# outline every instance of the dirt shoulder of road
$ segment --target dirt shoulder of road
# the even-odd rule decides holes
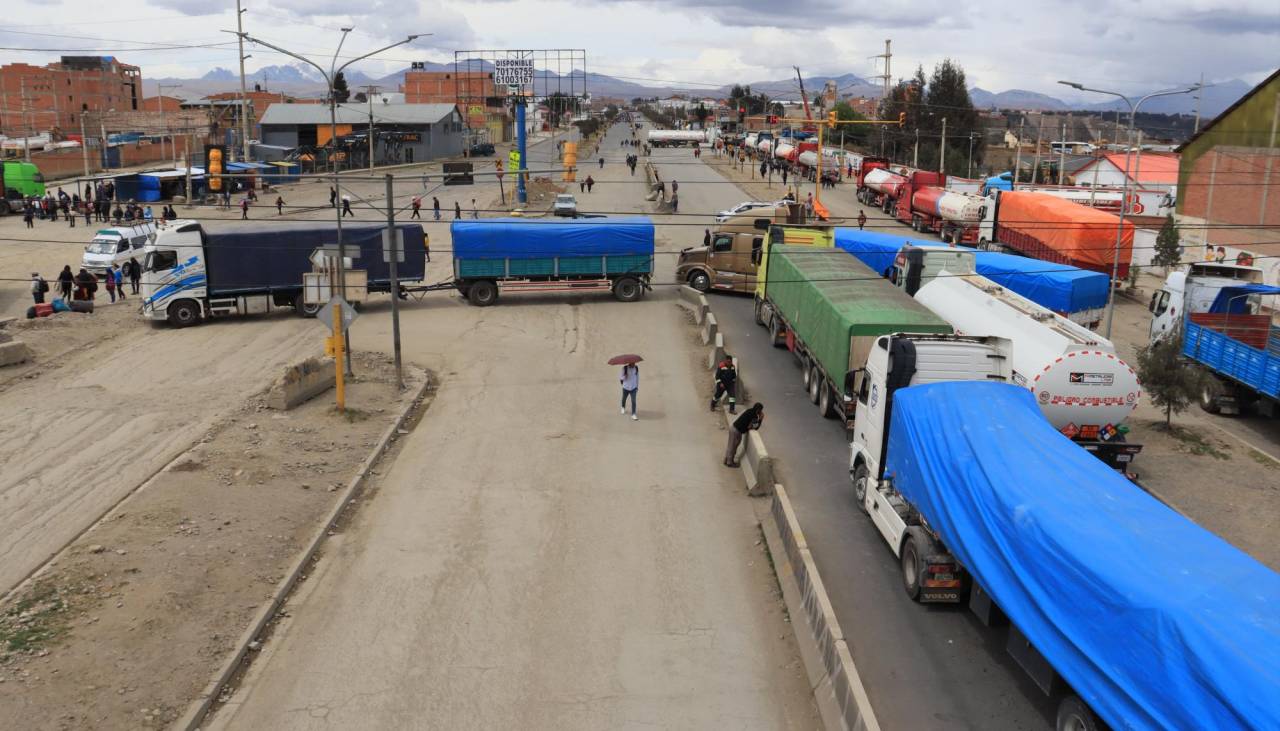
[[[356,355],[356,377],[347,384],[348,413],[334,411],[331,391],[290,412],[268,410],[263,393],[254,396],[215,423],[198,443],[69,546],[0,608],[0,728],[47,729],[90,728],[161,728],[175,721],[205,686],[261,605],[269,599],[276,585],[382,433],[392,423],[426,374],[412,370],[409,390],[396,393],[393,368],[385,355]]]

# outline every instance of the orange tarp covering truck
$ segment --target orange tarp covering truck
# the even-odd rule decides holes
[[[995,240],[1009,249],[1033,258],[1070,265],[1111,275],[1119,219],[1117,215],[1045,194],[1030,192],[1002,191],[996,205]],[[1118,278],[1127,277],[1132,255],[1134,229],[1130,221],[1125,221],[1120,246]]]

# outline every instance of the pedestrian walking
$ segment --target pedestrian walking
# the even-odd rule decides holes
[[[585,179],[578,182],[580,182],[580,193],[585,193],[586,189],[586,183]]]
[[[23,212],[23,218],[26,228],[33,229],[34,225],[33,221],[35,215],[34,206],[29,202],[24,205]]]
[[[136,258],[131,257],[126,264],[127,272],[131,286],[131,293],[135,295],[139,295],[140,280],[142,269],[141,265]]]
[[[45,301],[45,295],[49,290],[49,284],[36,272],[31,272],[31,293],[33,297],[34,304],[43,304]]]
[[[460,204],[459,202],[455,201],[455,220],[459,220],[462,216]]]
[[[412,200],[412,212],[410,218],[413,219],[420,219],[421,197],[416,195]]]
[[[738,467],[737,453],[740,444],[749,430],[758,430],[763,423],[763,404],[758,402],[733,421],[732,426],[729,430],[728,441],[725,457],[724,465],[730,467]]]
[[[857,220],[859,230],[863,230],[866,223],[867,219],[865,212],[860,210]]]
[[[108,294],[110,298],[110,302],[114,303],[116,299],[116,290],[114,273],[110,268],[105,272],[104,279],[104,283]]]
[[[715,374],[715,387],[710,405],[711,412],[715,410],[721,398],[727,395],[729,413],[733,414],[736,410],[736,383],[737,373],[733,358],[726,353],[724,359],[717,364]]]
[[[330,185],[329,194],[330,208],[336,208],[337,194],[336,188]]]
[[[342,217],[353,216],[353,211],[352,213],[350,196],[345,193],[342,197],[342,210],[341,215]]]
[[[605,163],[605,159],[601,156],[599,159],[599,169],[603,169]]]
[[[143,213],[143,218],[145,222],[150,223],[154,222],[154,215],[151,206],[145,206]]]
[[[275,203],[278,212],[278,216],[282,216],[283,211],[283,207],[285,203],[282,197],[278,195]]]
[[[246,197],[241,200],[240,206],[242,213],[242,220],[248,220],[249,199]],[[345,206],[345,200],[344,202],[344,208]]]
[[[439,221],[441,220],[441,206],[437,197],[433,197],[433,210],[434,220]]]
[[[84,217],[84,221],[86,226],[92,225],[92,204],[88,201],[83,202],[81,211]]]
[[[222,197],[224,210],[230,210],[231,206],[231,197],[232,197],[230,188],[226,188],[223,192]]]
[[[107,272],[107,276],[114,282],[115,288],[119,298],[122,301],[126,299],[123,283],[124,276],[121,268],[114,263],[111,270]]]
[[[671,203],[673,213],[678,213],[678,209],[679,201],[678,195],[673,191],[670,201]]]
[[[95,277],[83,268],[81,268],[74,278],[76,291],[74,299],[90,301],[94,301],[97,288],[97,282]]]
[[[58,285],[61,298],[65,301],[70,301],[72,298],[73,287],[75,278],[71,270],[69,265],[65,265],[63,269],[58,276]]]
[[[709,229],[704,229],[704,240],[703,245],[708,248],[711,244],[711,234]]]
[[[808,216],[812,217],[815,211],[814,206],[814,199],[812,193],[808,193],[805,204],[805,209]]]
[[[471,201],[471,219],[478,219],[478,212],[476,204],[476,199],[472,198]]]
[[[631,363],[623,366],[620,376],[620,382],[622,389],[622,396],[620,414],[626,415],[627,399],[631,400],[631,420],[638,420],[636,403],[639,380],[639,370],[637,364]]]
[[[588,176],[585,182],[587,193],[590,194],[595,183],[594,179],[589,175]]]

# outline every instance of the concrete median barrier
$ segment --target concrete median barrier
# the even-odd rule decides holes
[[[718,321],[713,313],[708,312],[704,319],[701,334],[702,341],[704,345],[708,345],[712,343],[719,331],[718,326]]]
[[[725,358],[724,338],[722,333],[717,333],[714,341],[710,344],[711,346],[708,356],[708,368],[714,370],[718,364]]]

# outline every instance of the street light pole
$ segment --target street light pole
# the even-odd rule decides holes
[[[341,66],[336,66],[337,60],[346,37],[354,28],[344,26],[341,38],[328,70],[306,57],[251,36],[247,33],[240,31],[236,33],[240,38],[263,46],[306,63],[317,69],[326,82],[329,98],[331,141],[335,154],[337,149],[336,116],[336,101],[334,89],[334,79],[348,66],[382,52],[411,42],[423,34],[410,35],[405,39],[351,59]],[[333,174],[333,186],[335,193],[334,205],[337,227],[338,269],[339,290],[345,298],[346,293],[345,268],[345,246],[342,234],[342,211],[339,175],[336,164],[336,155],[331,155]],[[351,350],[348,342],[345,351],[345,371],[349,376],[352,372],[351,361]]]
[[[1114,309],[1114,293],[1118,272],[1125,217],[1128,204],[1128,184],[1131,173],[1130,165],[1133,143],[1133,136],[1136,113],[1142,104],[1151,98],[1196,92],[1202,86],[1198,83],[1189,88],[1151,93],[1142,97],[1135,103],[1128,97],[1117,92],[1089,88],[1075,82],[1059,81],[1058,83],[1066,85],[1081,91],[1087,91],[1115,96],[1123,100],[1128,106],[1130,111],[1129,118],[1124,177],[1122,181],[1122,197],[1119,214],[1119,220],[1113,254],[1111,281],[1108,290],[1108,296],[1104,335],[1107,339],[1111,338]]]
[[[237,32],[239,44],[240,105],[241,149],[241,161],[249,161],[249,148],[247,110],[247,92],[245,76],[245,67],[244,40],[246,36],[243,31],[242,17],[245,11],[241,6],[241,0],[236,0],[237,18]]]

